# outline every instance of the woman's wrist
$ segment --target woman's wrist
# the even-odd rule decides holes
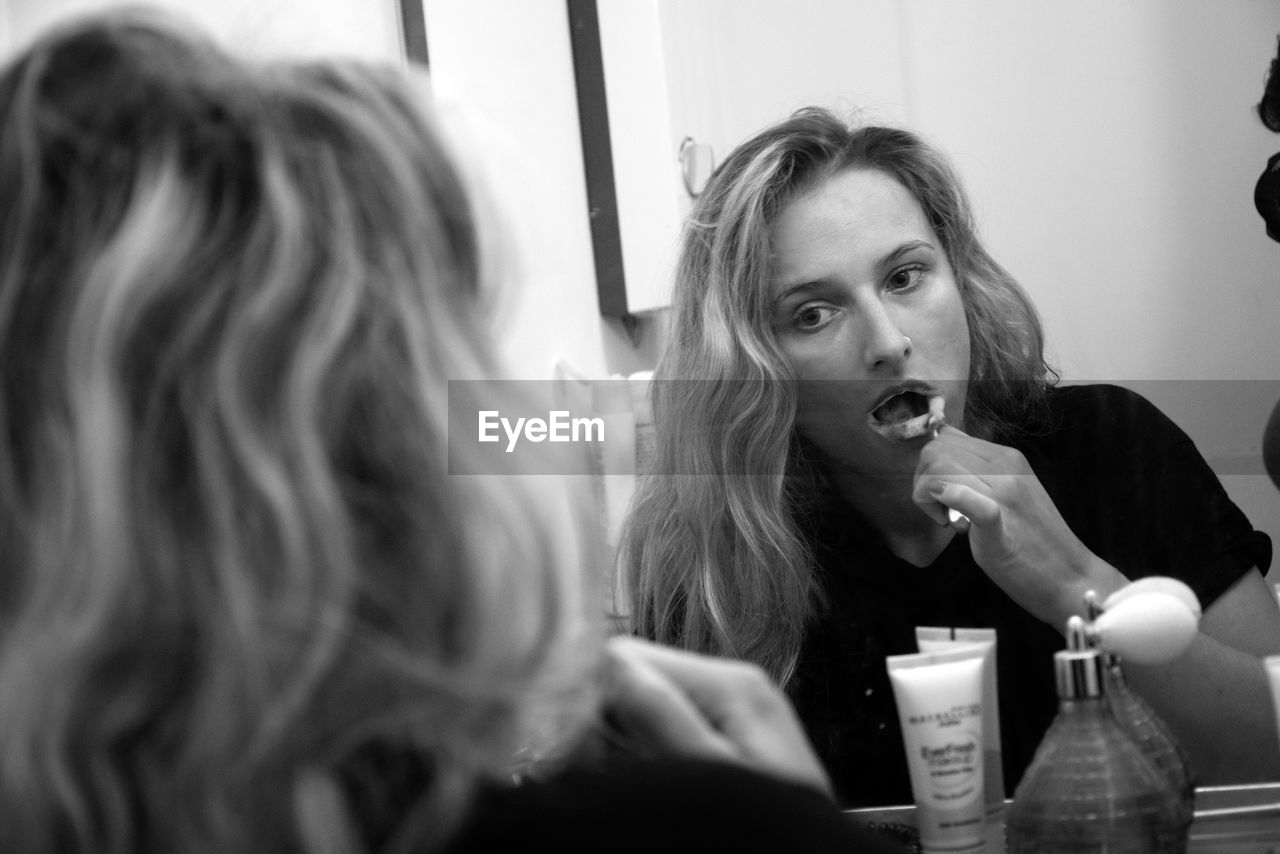
[[[1109,595],[1127,584],[1130,580],[1116,568],[1085,548],[1083,557],[1066,571],[1067,583],[1063,586],[1049,622],[1059,633],[1065,633],[1067,621],[1072,616],[1086,616],[1085,593],[1093,591],[1100,600],[1106,599]]]

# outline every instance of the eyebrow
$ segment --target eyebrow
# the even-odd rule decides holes
[[[911,240],[899,246],[888,253],[877,262],[877,266],[882,268],[895,262],[904,255],[921,248],[936,250],[932,243],[925,240]],[[772,308],[776,309],[779,304],[796,294],[818,289],[827,283],[829,279],[824,278],[796,283],[787,287],[772,301]]]
[[[916,249],[923,248],[934,249],[933,245],[925,240],[913,240],[903,244],[896,249],[889,253],[880,260],[879,266],[885,266],[895,261],[904,255]]]

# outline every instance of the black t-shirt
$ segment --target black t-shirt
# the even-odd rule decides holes
[[[727,764],[694,760],[613,763],[608,769],[580,768],[546,780],[509,788],[493,788],[483,791],[449,854],[496,851],[609,852],[613,854],[668,852],[831,852],[835,854],[905,854],[911,849],[885,831],[858,824],[818,792]]]
[[[810,788],[725,763],[689,758],[643,759],[596,744],[561,770],[519,783],[483,781],[465,807],[452,813],[450,827],[425,824],[418,812],[431,795],[432,761],[412,748],[376,743],[364,746],[348,759],[341,779],[367,851],[438,850],[450,854],[523,851],[596,852],[651,854],[655,852],[829,852],[841,854],[908,854],[919,849],[914,828],[889,823],[867,824],[842,813],[828,797]],[[426,844],[427,838],[447,832],[446,847]]]
[[[894,556],[870,527],[836,495],[827,496],[813,528],[815,556],[826,599],[825,611],[808,628],[796,674],[787,688],[817,752],[824,759],[843,806],[909,804],[912,798],[898,718],[885,664],[885,656],[916,652],[915,626],[995,627],[1005,794],[1011,795],[1058,707],[1051,655],[1064,647],[1060,630],[1042,623],[1008,598],[973,561],[966,537],[956,536],[931,566],[919,568]],[[1253,530],[1187,436],[1149,402],[1127,390],[1103,384],[1050,389],[1044,426],[1011,443],[1023,453],[1070,528],[1092,551],[1129,577],[1167,575],[1187,581],[1206,608],[1253,566],[1265,572],[1272,556],[1269,537]]]

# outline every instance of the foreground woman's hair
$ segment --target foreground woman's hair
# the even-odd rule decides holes
[[[6,851],[358,850],[358,817],[347,807],[349,768],[370,745],[401,747],[424,757],[431,783],[410,838],[443,839],[478,775],[502,774],[533,720],[572,720],[590,701],[578,693],[597,644],[586,643],[576,541],[549,526],[532,478],[448,477],[446,380],[488,375],[480,306],[485,286],[470,199],[419,105],[423,93],[394,74],[354,65],[244,65],[168,25],[132,15],[91,21],[52,33],[16,58],[0,78],[0,674],[0,845]]]

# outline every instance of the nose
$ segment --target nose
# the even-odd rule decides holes
[[[891,372],[901,366],[912,353],[912,342],[903,332],[900,326],[882,305],[878,305],[864,315],[866,319],[864,346],[864,361],[868,370],[879,373]]]

